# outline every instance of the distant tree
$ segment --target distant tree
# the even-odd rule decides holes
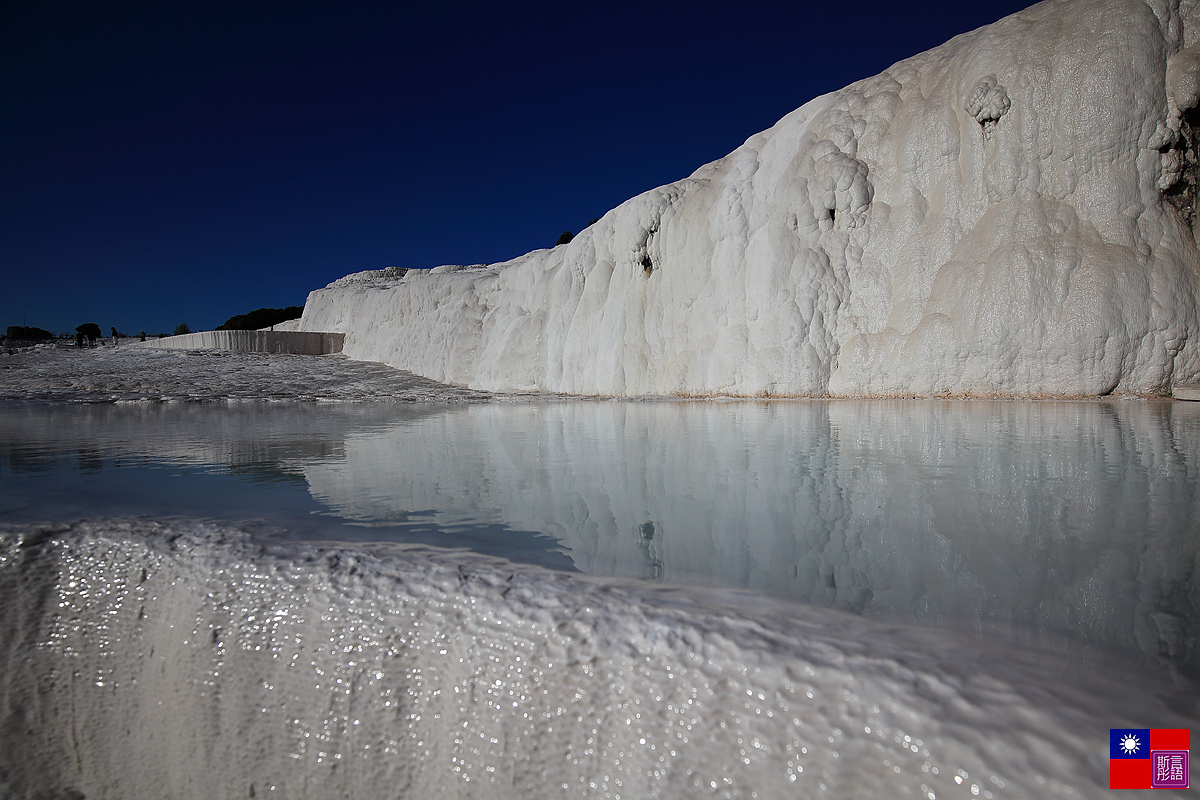
[[[102,333],[100,327],[95,323],[85,323],[76,327],[76,331],[86,337],[89,343],[92,344],[98,339],[102,338]]]
[[[43,329],[31,326],[8,326],[7,331],[6,338],[10,340],[37,341],[51,339],[55,338],[53,334]]]
[[[182,335],[190,333],[191,331],[187,323],[180,323],[175,329],[173,335]]]
[[[589,221],[585,227],[589,227],[599,221],[600,217],[596,217]]]
[[[566,244],[572,241],[574,237],[574,233],[570,231],[564,231],[558,238],[555,244],[556,246]]]
[[[256,330],[269,327],[285,321],[300,318],[303,312],[303,306],[291,306],[283,309],[275,308],[261,308],[254,311],[232,317],[215,329],[219,330]]]

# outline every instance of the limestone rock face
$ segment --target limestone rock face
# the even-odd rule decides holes
[[[344,279],[309,296],[301,328],[345,333],[345,354],[383,362],[439,380],[493,391],[538,390],[591,394],[974,395],[1090,395],[1163,392],[1200,378],[1200,263],[1194,238],[1200,115],[1200,9],[1193,0],[1047,0],[801,107],[727,156],[685,179],[629,199],[568,243],[500,264]]]

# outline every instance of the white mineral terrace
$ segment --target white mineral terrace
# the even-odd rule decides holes
[[[700,797],[1106,797],[1104,740],[1097,732],[1150,716],[1162,727],[1188,727],[1190,720],[1170,706],[1171,686],[1098,668],[1074,669],[1052,654],[1026,654],[933,631],[881,625],[835,611],[745,602],[728,593],[659,589],[590,579],[471,554],[402,546],[262,545],[237,530],[203,523],[115,519],[50,526],[0,526],[0,644],[10,657],[0,679],[0,733],[9,781],[57,796],[141,798],[280,797]]]
[[[347,356],[387,363],[434,379],[486,390],[545,390],[587,394],[1078,395],[1169,392],[1173,384],[1200,379],[1200,326],[1197,315],[1200,260],[1193,236],[1197,172],[1194,128],[1200,99],[1200,7],[1180,0],[1047,0],[800,107],[723,159],[618,206],[568,244],[492,265],[357,273],[309,294],[301,329],[345,332]]]
[[[790,560],[807,547],[820,556],[797,579],[867,617],[740,592],[588,577],[479,555],[410,545],[316,544],[257,537],[229,523],[119,518],[0,526],[0,654],[0,783],[64,797],[123,798],[274,796],[605,797],[1098,797],[1107,796],[1105,731],[1114,726],[1195,727],[1195,687],[1152,664],[1165,653],[1180,661],[1195,622],[1162,610],[1189,606],[1196,406],[1171,402],[1065,403],[1050,417],[1030,403],[951,403],[925,427],[897,426],[887,403],[771,403],[776,413],[828,414],[828,434],[843,441],[845,465],[787,458],[808,451],[766,415],[706,456],[672,461],[669,439],[694,440],[741,404],[690,404],[705,413],[679,416],[677,403],[478,403],[480,396],[342,357],[121,348],[45,349],[0,356],[5,440],[17,459],[28,437],[91,450],[142,417],[118,412],[102,431],[81,418],[33,415],[27,404],[98,402],[119,411],[178,409],[180,434],[122,459],[159,458],[200,468],[210,457],[257,463],[267,441],[308,440],[294,418],[255,434],[251,427],[280,400],[455,402],[413,413],[432,424],[368,425],[319,462],[301,459],[310,492],[344,515],[380,517],[405,508],[491,509],[503,522],[559,535],[583,568],[634,560],[637,553],[595,547],[645,519],[669,519],[654,535],[665,576],[726,569]],[[903,473],[856,470],[848,456],[853,448],[921,453],[984,450],[965,512],[949,490],[922,499]],[[895,613],[932,622],[960,615],[987,623],[1032,620],[1051,633],[1059,623],[1085,631],[1089,658],[1045,635],[1038,646],[889,621]],[[547,473],[522,489],[506,409],[545,421],[531,460]],[[745,493],[687,503],[688,475],[704,467],[745,483]],[[1013,489],[1028,466],[1067,483],[1043,508]],[[1029,528],[987,534],[952,522],[978,512],[980,525],[1009,506]],[[992,562],[1047,548],[1046,557],[996,583]],[[1127,547],[1113,531],[1124,516],[1148,520],[1144,546]],[[822,514],[835,520],[830,540],[784,534]],[[181,400],[224,401],[247,413],[196,417]],[[1112,492],[1088,493],[1095,465],[1114,471]],[[351,414],[354,406],[307,404],[309,418]],[[738,542],[739,507],[765,516]],[[1059,535],[1037,523],[1047,513],[1076,521]],[[988,450],[996,425],[1013,446]],[[466,425],[442,431],[448,413]],[[614,451],[602,460],[588,442]],[[1051,454],[1038,442],[1064,440]],[[785,473],[811,468],[790,485]],[[225,438],[200,435],[214,424]],[[875,524],[883,505],[891,523]]]
[[[71,479],[89,481],[105,426],[84,414],[74,429],[42,405],[272,408],[280,400],[353,419],[351,402],[421,403],[421,414],[344,437],[291,471],[323,509],[363,523],[429,510],[555,535],[580,568],[632,572],[639,542],[617,537],[667,517],[679,525],[650,528],[665,579],[742,566],[713,547],[755,556],[746,565],[794,559],[802,600],[832,594],[833,609],[766,597],[767,578],[742,590],[592,576],[420,544],[295,541],[236,520],[121,515],[0,523],[0,798],[325,797],[503,798],[562,797],[1108,798],[1106,730],[1117,727],[1196,728],[1195,444],[1200,407],[1163,400],[1080,402],[1072,425],[1018,402],[983,417],[967,402],[903,425],[884,401],[775,403],[815,415],[839,449],[905,454],[896,471],[832,465],[765,414],[730,429],[662,403],[516,398],[488,392],[845,397],[1170,395],[1200,399],[1200,254],[1195,243],[1200,171],[1200,4],[1191,0],[1048,0],[804,105],[721,160],[618,206],[567,244],[493,265],[357,272],[310,294],[297,331],[207,334],[158,347],[53,348],[0,354],[0,467],[40,481],[32,442],[70,436]],[[219,459],[223,439],[198,435],[121,452],[126,465],[176,447],[180,470]],[[709,455],[667,448],[669,438],[698,439],[684,423],[739,434]],[[245,429],[246,461],[262,461],[265,437],[247,413],[212,424]],[[948,449],[978,457],[944,485],[932,467]],[[695,465],[735,476],[696,501]],[[533,416],[534,446],[513,436],[514,411]],[[982,536],[1003,510],[1022,523]],[[778,536],[824,514],[831,526]],[[1008,426],[1004,447],[987,449],[995,427]],[[826,557],[804,572],[800,549]],[[995,563],[1031,565],[1010,578]],[[1043,477],[1063,491],[1029,491]],[[1024,620],[1046,634],[1021,638]]]

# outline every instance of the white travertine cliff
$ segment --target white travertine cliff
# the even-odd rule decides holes
[[[1088,395],[1162,392],[1200,378],[1199,261],[1194,237],[1200,84],[1200,10],[1192,0],[1048,0],[804,105],[730,154],[678,182],[644,193],[611,211],[568,244],[491,266],[358,273],[309,295],[301,329],[344,332],[347,356],[385,362],[437,380],[491,390],[538,390],[621,395],[681,393],[820,395]]]

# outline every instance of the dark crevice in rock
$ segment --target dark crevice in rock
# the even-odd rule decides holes
[[[1190,227],[1195,231],[1197,204],[1197,185],[1200,179],[1200,108],[1194,108],[1182,113],[1179,139],[1172,145],[1159,149],[1165,158],[1174,150],[1181,162],[1180,178],[1163,192],[1164,198],[1179,211]]]
[[[638,251],[641,253],[641,257],[638,261],[644,271],[646,277],[650,277],[656,266],[650,256],[651,242],[657,232],[657,226],[647,231],[644,239]]]

